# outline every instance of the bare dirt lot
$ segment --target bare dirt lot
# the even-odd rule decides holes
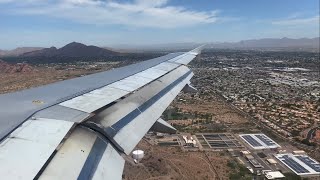
[[[93,73],[98,72],[104,69],[109,69],[108,65],[105,66],[107,67],[101,67],[103,68],[97,70],[87,69],[69,69],[67,68],[59,70],[55,68],[41,67],[33,67],[31,68],[33,69],[28,72],[6,73],[0,73],[0,94],[12,92],[39,86],[47,84],[72,78],[79,77],[79,76]]]
[[[168,147],[162,146],[152,145],[148,143],[144,140],[142,140],[137,147],[137,149],[141,149],[145,151],[146,154],[144,158],[139,164],[134,164],[130,159],[126,162],[124,170],[123,178],[127,180],[137,180],[146,179],[150,180],[159,179],[163,180],[180,179],[190,180],[201,179],[227,179],[230,172],[230,170],[227,166],[227,163],[230,158],[229,156],[223,153],[215,152],[186,152],[182,151],[180,147]]]
[[[188,112],[193,112],[208,113],[212,115],[213,120],[214,120],[227,123],[235,123],[239,124],[246,123],[248,119],[246,119],[238,113],[233,110],[227,105],[223,102],[217,99],[215,100],[210,101],[212,102],[204,102],[200,103],[196,102],[193,104],[176,104],[177,107],[183,111]]]

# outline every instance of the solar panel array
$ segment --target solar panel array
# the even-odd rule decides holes
[[[263,134],[243,134],[239,136],[254,149],[266,149],[277,148],[281,146],[279,145],[267,136]]]
[[[254,135],[264,143],[269,146],[271,146],[275,145],[275,142],[273,141],[269,138],[264,135]]]
[[[254,147],[256,147],[263,146],[261,144],[252,137],[250,136],[252,135],[245,135],[241,137],[243,138],[248,142],[250,142],[248,143]]]
[[[290,153],[286,154],[278,154],[274,156],[278,159],[290,169],[298,175],[315,175],[319,174],[320,176],[320,163],[310,158],[309,156],[305,155],[294,155]]]
[[[311,159],[310,157],[306,156],[296,156],[298,159],[310,167],[315,171],[320,173],[320,164],[317,162]]]
[[[309,173],[309,171],[302,166],[297,162],[287,155],[282,156],[283,160],[282,161],[287,165],[292,168],[292,169],[298,173]]]

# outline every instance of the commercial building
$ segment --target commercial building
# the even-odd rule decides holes
[[[274,156],[285,165],[296,174],[302,176],[311,176],[320,175],[320,163],[306,155],[294,155],[290,153],[286,153],[288,154],[278,154]]]
[[[248,159],[248,160],[254,168],[263,168],[263,167],[257,160],[253,158],[254,159]]]
[[[295,150],[297,151],[293,151],[293,154],[297,155],[302,154],[306,154],[306,152],[302,150]]]
[[[280,147],[282,147],[270,138],[264,134],[260,133],[261,134],[243,134],[239,135],[243,141],[247,143],[251,147],[256,150],[261,149],[275,149]]]
[[[196,140],[192,138],[194,137],[191,136],[182,136],[184,140],[186,145],[189,146],[194,147],[198,146],[196,144]]]
[[[277,161],[274,159],[270,159],[272,158],[268,159],[267,158],[267,162],[270,164],[277,164]]]
[[[281,179],[285,177],[281,172],[277,171],[266,171],[268,172],[264,172],[264,174],[266,178],[267,179],[271,179],[269,180],[274,179]]]

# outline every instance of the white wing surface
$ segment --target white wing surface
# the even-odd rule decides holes
[[[174,53],[132,65],[96,74],[55,83],[48,85],[8,94],[0,95],[0,176],[5,179],[121,179],[123,169],[125,161],[122,156],[129,155],[148,130],[152,127],[156,129],[162,129],[169,132],[174,132],[174,128],[165,123],[160,116],[179,93],[188,86],[193,75],[191,71],[186,65],[200,53],[201,47],[185,53]]]

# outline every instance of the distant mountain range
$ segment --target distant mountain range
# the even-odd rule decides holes
[[[157,51],[176,51],[180,50],[182,51],[191,49],[196,47],[200,45],[199,43],[173,43],[169,44],[147,45],[119,45],[113,48],[103,48],[95,46],[88,46],[77,42],[73,42],[68,44],[63,47],[58,49],[55,47],[48,48],[34,47],[23,47],[17,48],[13,50],[0,50],[0,57],[68,57],[103,57],[116,56],[122,54],[119,52],[134,52]],[[320,38],[319,37],[315,38],[302,38],[298,39],[284,38],[279,39],[275,38],[269,38],[253,40],[242,40],[244,41],[229,43],[231,42],[207,43],[207,48],[222,49],[247,49],[280,50],[305,51],[314,51],[319,52],[320,42]]]
[[[149,52],[156,51],[163,51],[161,52],[168,51],[180,51],[189,50],[194,48],[200,45],[199,43],[193,43],[190,42],[186,43],[168,43],[162,44],[144,45],[137,45],[119,44],[114,46],[113,49],[120,52],[140,52],[151,51]],[[108,49],[107,46],[106,48]]]
[[[61,48],[57,49],[56,47],[46,48],[34,51],[24,53],[19,56],[26,57],[105,57],[117,55],[120,53],[95,46],[88,46],[80,43],[74,42],[68,44]]]
[[[251,40],[245,40],[237,42],[225,42],[205,43],[207,44],[206,48],[219,49],[225,49],[260,50],[281,50],[304,51],[319,51],[319,41],[320,43],[319,37],[315,38],[302,38],[298,39],[284,38],[270,38]],[[167,51],[188,50],[194,48],[202,44],[200,43],[172,43],[168,44],[148,45],[135,46],[125,45],[118,45],[117,47],[123,51],[127,50],[128,51],[140,52],[147,51]]]
[[[269,38],[253,40],[246,40],[238,42],[232,43],[211,43],[207,46],[213,48],[225,48],[244,49],[260,49],[258,48],[268,49],[272,50],[272,49],[303,50],[310,50],[314,49],[315,50],[319,49],[319,45],[320,41],[319,37],[315,38],[302,38],[298,39],[282,38],[281,39]]]

